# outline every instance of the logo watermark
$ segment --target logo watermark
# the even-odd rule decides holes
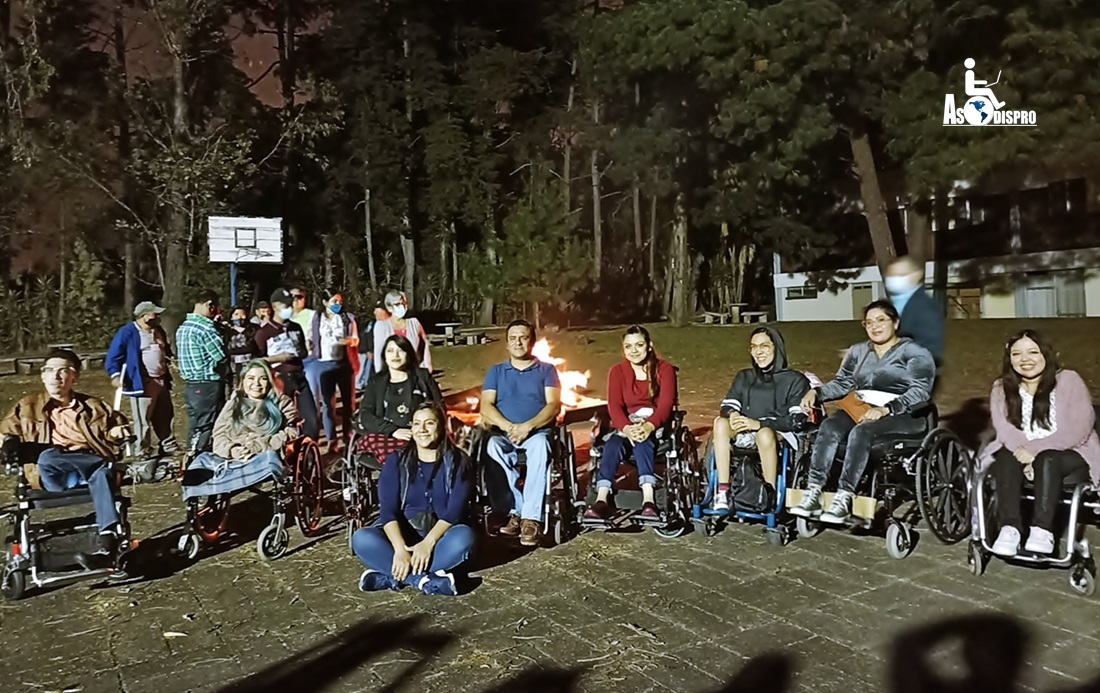
[[[1005,102],[997,100],[992,87],[1000,82],[1001,71],[992,83],[976,79],[974,75],[975,59],[967,58],[964,62],[966,99],[962,107],[956,107],[955,95],[947,93],[945,99],[943,126],[984,126],[989,125],[1027,127],[1036,126],[1036,111],[1004,110]]]

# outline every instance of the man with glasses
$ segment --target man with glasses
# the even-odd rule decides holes
[[[730,478],[732,449],[756,450],[759,456],[764,481],[774,487],[777,477],[779,437],[788,437],[794,445],[793,434],[803,430],[809,420],[799,404],[811,384],[803,373],[789,369],[784,341],[780,331],[763,325],[751,332],[749,348],[751,367],[738,372],[720,406],[720,415],[715,419],[712,437],[717,475],[717,489],[713,504],[714,510],[729,510],[731,505]]]
[[[6,464],[33,462],[37,465],[28,470],[28,477],[32,484],[37,480],[45,491],[58,492],[86,483],[91,495],[100,536],[99,548],[91,555],[95,564],[109,563],[119,535],[119,518],[114,499],[114,475],[111,464],[116,460],[120,444],[129,434],[127,418],[98,399],[73,390],[82,365],[77,355],[70,350],[56,349],[49,353],[41,370],[41,378],[45,391],[22,398],[0,422],[1,452]]]
[[[203,291],[197,297],[194,308],[177,330],[176,341],[180,374],[185,383],[183,395],[188,418],[188,448],[200,451],[209,451],[213,427],[217,416],[225,402],[225,383],[227,372],[226,353],[224,339],[214,322],[218,304],[217,296],[211,292]]]
[[[539,542],[551,447],[549,432],[560,411],[561,406],[559,377],[553,365],[538,360],[530,353],[536,338],[535,328],[525,320],[516,320],[509,324],[506,334],[509,359],[490,368],[483,383],[480,407],[482,419],[501,433],[488,440],[487,455],[504,469],[514,500],[508,522],[499,530],[503,534],[513,536],[519,533],[521,545],[536,546]],[[517,468],[521,448],[525,453],[527,469],[522,491],[517,487],[520,476]]]

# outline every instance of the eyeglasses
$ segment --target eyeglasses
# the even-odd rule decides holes
[[[876,326],[888,324],[894,322],[889,318],[883,317],[885,318],[879,318],[872,320],[864,320],[861,324],[866,328],[870,328]]]
[[[770,351],[773,349],[773,345],[767,344],[750,344],[749,349],[750,352],[766,351]]]
[[[52,375],[57,373],[68,374],[74,374],[78,372],[75,369],[69,366],[63,367],[42,367],[40,370],[41,373],[47,375]]]
[[[292,299],[295,300],[305,300],[306,296],[302,294],[291,294]]]

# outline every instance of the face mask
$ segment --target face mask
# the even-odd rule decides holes
[[[402,304],[398,304],[400,305],[392,306],[391,313],[399,319],[401,319],[405,317],[408,308]]]
[[[293,309],[289,307],[279,310],[279,316],[282,321],[286,321],[290,320],[293,316]]]
[[[232,322],[234,326],[238,326],[238,327],[243,325],[244,321],[243,319],[233,319]]]
[[[338,314],[341,312],[342,306],[341,304],[331,304],[329,307],[329,311],[334,314]]]
[[[895,295],[905,294],[917,287],[915,283],[910,277],[904,276],[900,277],[888,276],[884,278],[885,287],[888,294]]]
[[[159,317],[150,317],[152,318],[147,318],[145,322],[147,326],[152,327],[157,326],[160,322]]]

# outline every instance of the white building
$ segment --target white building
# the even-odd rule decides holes
[[[1100,214],[1089,209],[1096,206],[1097,185],[1082,178],[1016,192],[987,195],[954,196],[949,203],[949,217],[944,232],[931,223],[941,271],[945,272],[949,316],[957,318],[1026,318],[1100,316]],[[838,243],[829,256],[800,267],[776,255],[773,260],[776,318],[782,321],[859,319],[864,305],[885,295],[879,270],[874,264],[866,223],[861,215],[848,217],[849,227],[838,231]],[[905,209],[890,212],[896,247],[904,250]],[[926,280],[929,290],[936,278],[937,263],[926,263]],[[820,288],[828,278],[831,288]]]

